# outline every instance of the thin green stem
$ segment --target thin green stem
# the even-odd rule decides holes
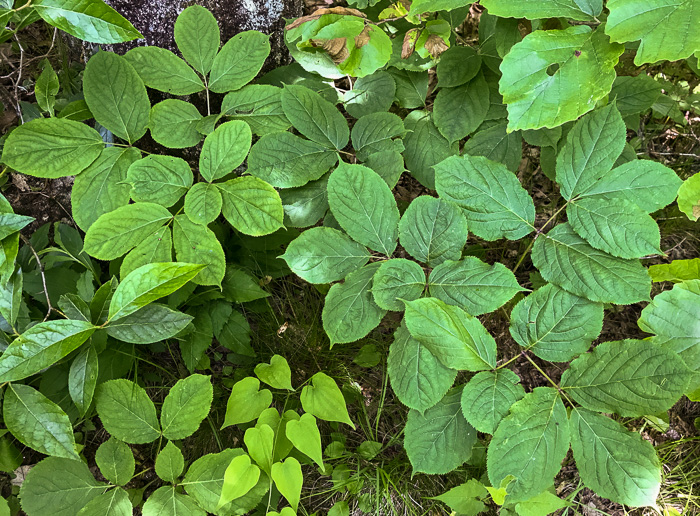
[[[573,402],[571,400],[556,382],[555,382],[545,373],[543,369],[538,366],[528,355],[527,353],[522,353],[525,357],[553,386],[562,396],[564,398],[573,406]]]

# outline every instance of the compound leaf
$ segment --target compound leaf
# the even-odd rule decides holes
[[[158,477],[167,482],[175,483],[177,479],[182,473],[184,469],[184,456],[178,447],[169,440],[165,447],[157,455],[155,463],[155,470]]]

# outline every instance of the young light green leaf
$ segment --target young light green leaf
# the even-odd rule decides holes
[[[77,514],[77,516],[129,516],[133,514],[133,506],[127,493],[124,489],[119,488],[115,488],[100,495],[86,504]]]
[[[313,460],[322,470],[326,470],[322,458],[322,449],[321,436],[317,424],[316,418],[308,413],[304,413],[299,420],[291,420],[286,423],[285,431],[286,436],[296,449],[303,453]]]
[[[82,40],[94,43],[108,44],[119,43],[143,37],[135,27],[111,7],[101,0],[36,0],[32,5],[36,12],[48,23]]]
[[[461,157],[450,157],[435,166],[436,176],[436,189],[441,197],[454,202],[462,208],[469,224],[469,229],[479,237],[489,240],[504,238],[515,240],[522,238],[534,230],[535,207],[531,197],[521,185],[516,176],[504,166],[482,157],[465,155]]]
[[[560,224],[546,235],[542,235],[536,240],[532,250],[532,262],[540,271],[544,279],[575,294],[597,302],[606,302],[620,304],[629,304],[649,299],[651,280],[645,269],[638,260],[628,260],[614,257],[594,248],[574,232],[568,224]],[[576,270],[579,274],[571,275],[570,270]]]
[[[154,232],[146,237],[133,249],[124,257],[120,269],[120,278],[124,278],[133,271],[144,265],[152,263],[163,263],[172,261],[172,251],[173,247],[172,236],[172,232],[169,226],[164,226]]]
[[[228,93],[222,101],[221,110],[222,115],[233,119],[245,121],[250,127],[254,134],[261,136],[287,130],[291,125],[284,114],[281,102],[281,88],[265,84],[250,84],[238,90]]]
[[[260,236],[272,233],[283,226],[284,212],[279,194],[267,183],[255,177],[249,176],[244,176],[216,185],[220,188],[223,198],[223,215],[232,226],[246,235]]]
[[[412,201],[404,213],[399,224],[399,235],[400,243],[409,254],[417,260],[425,263],[432,267],[436,266],[447,260],[458,260],[461,256],[462,250],[467,240],[467,222],[461,210],[452,202],[425,195],[421,195]]]
[[[193,223],[185,214],[175,216],[173,228],[173,243],[177,259],[183,262],[201,264],[205,266],[192,280],[194,284],[205,285],[220,285],[226,271],[225,255],[221,244],[214,233],[205,226]]]
[[[536,355],[544,360],[555,362],[568,362],[576,356],[587,351],[593,341],[601,333],[603,322],[603,305],[572,294],[552,284],[547,284],[516,304],[511,313],[510,333],[519,345],[532,351]]]
[[[74,516],[91,500],[104,492],[106,485],[95,480],[94,476],[86,464],[81,461],[55,457],[48,457],[36,464],[28,473],[20,489],[20,497],[23,511],[29,516],[43,516],[47,514],[58,516]]]
[[[247,429],[244,436],[244,440],[250,456],[256,463],[259,467],[269,475],[272,467],[275,441],[275,432],[269,425],[265,424],[258,425]]]
[[[456,370],[446,367],[419,341],[412,336],[403,322],[394,334],[394,340],[390,347],[387,361],[388,373],[392,389],[401,402],[408,407],[421,413],[437,404],[453,384],[457,374]]]
[[[112,436],[125,442],[135,444],[151,443],[161,435],[160,428],[156,414],[155,406],[144,389],[131,381],[124,379],[118,379],[109,381],[98,386],[95,398],[97,412],[104,427]]]
[[[425,287],[426,281],[425,274],[421,266],[415,262],[401,258],[384,261],[374,274],[371,291],[375,302],[380,308],[387,310],[404,311],[404,303],[399,300],[414,301],[420,297]]]
[[[570,415],[571,446],[578,470],[584,484],[599,494],[615,502],[635,507],[651,505],[655,505],[659,492],[661,480],[661,468],[656,452],[651,444],[637,433],[629,431],[619,424],[603,415],[579,408],[575,408]]]
[[[340,224],[353,239],[387,256],[391,256],[396,247],[398,238],[398,225],[400,216],[396,202],[388,186],[377,173],[366,167],[341,163],[329,177],[328,186],[328,201],[333,214]]]
[[[700,258],[694,258],[683,260],[674,260],[666,264],[658,264],[650,266],[648,270],[653,282],[669,281],[675,283],[683,282],[689,280],[700,279]]]
[[[218,52],[220,44],[220,33],[218,23],[210,11],[200,5],[192,5],[182,11],[176,20],[174,27],[174,38],[178,48],[187,62],[200,73],[204,75],[208,74],[211,69],[214,59]]]
[[[333,104],[323,98],[317,93],[301,85],[286,85],[283,90],[281,99],[284,112],[286,117],[300,133],[311,140],[323,145],[340,150],[347,145],[349,138],[349,130],[346,120]]]
[[[263,363],[256,365],[254,372],[257,377],[263,382],[274,388],[279,389],[294,390],[291,381],[291,370],[285,358],[279,355],[274,355],[270,360],[269,364]]]
[[[134,162],[140,159],[141,155],[137,149],[133,148],[108,147],[104,149],[98,158],[85,170],[75,178],[71,193],[72,214],[78,226],[85,231],[101,216],[129,203],[131,189],[130,185],[125,184],[128,169]]]
[[[275,483],[277,488],[290,504],[295,512],[298,508],[303,482],[303,477],[300,464],[294,457],[289,457],[285,460],[272,465],[271,477]]]
[[[486,499],[489,493],[485,487],[477,480],[472,478],[465,483],[455,487],[446,492],[433,498],[441,501],[447,505],[455,512],[461,515],[468,516],[473,516],[486,511],[486,506],[481,500]]]
[[[136,203],[123,206],[101,216],[90,226],[85,236],[84,251],[97,259],[106,260],[111,260],[121,256],[142,242],[172,218],[171,214],[165,207],[152,203]]]
[[[344,282],[333,285],[328,292],[322,313],[323,327],[330,339],[331,348],[334,344],[352,342],[364,337],[372,330],[378,326],[386,312],[375,303],[371,290],[372,280],[381,263],[377,262],[366,266],[348,275]]]
[[[480,371],[494,368],[496,364],[496,342],[486,330],[479,320],[455,306],[451,306],[435,298],[424,298],[406,303],[405,322],[412,336],[426,346],[440,361],[444,366],[458,370]]]
[[[260,476],[260,469],[256,466],[252,464],[248,455],[244,454],[236,457],[231,461],[224,474],[222,491],[217,507],[221,507],[234,500],[243,496],[251,490],[257,483]]]
[[[180,380],[171,388],[163,403],[160,418],[163,436],[170,440],[177,440],[186,438],[196,432],[204,418],[208,415],[213,397],[213,388],[209,376],[196,374]]]
[[[27,385],[19,384],[10,384],[4,395],[3,406],[3,420],[8,430],[23,444],[41,453],[48,455],[70,459],[80,460],[76,448],[72,425],[69,418],[61,408],[35,389]]]
[[[310,385],[306,385],[302,390],[301,397],[301,403],[304,410],[318,418],[327,421],[335,421],[345,423],[355,429],[355,426],[350,419],[344,398],[335,381],[325,373],[319,372],[312,376]]]
[[[100,445],[95,455],[95,460],[103,476],[110,482],[118,486],[123,486],[127,484],[134,475],[135,469],[135,460],[132,452],[128,445],[117,439],[112,437]]]
[[[671,3],[660,0],[645,1],[639,0],[611,0],[607,6],[610,12],[606,25],[605,30],[612,40],[618,42],[625,42],[641,40],[634,62],[638,66],[647,63],[652,63],[664,60],[675,61],[687,58],[700,48],[700,36],[695,30],[685,30],[685,28],[700,25],[700,7],[691,0],[682,0]]]
[[[120,55],[110,52],[101,51],[90,58],[85,69],[83,83],[85,100],[96,121],[115,135],[131,144],[137,141],[145,134],[149,121],[150,104],[144,83],[130,63]]]
[[[44,111],[49,112],[50,116],[54,116],[54,107],[56,100],[56,95],[58,94],[60,86],[58,77],[56,73],[48,60],[43,61],[43,69],[35,85],[35,97],[40,108]]]
[[[683,182],[678,191],[678,208],[692,221],[697,221],[700,217],[700,173],[697,173]]]
[[[153,154],[132,163],[127,172],[126,182],[132,185],[131,197],[136,202],[150,202],[159,204],[165,207],[169,207],[179,201],[192,185],[193,181],[193,174],[187,162],[180,158],[169,156]]]
[[[467,421],[477,430],[484,433],[493,434],[502,420],[508,413],[512,405],[524,397],[525,392],[516,373],[506,369],[493,371],[483,371],[472,377],[464,387],[461,399],[462,412]]]
[[[204,179],[210,182],[221,178],[230,173],[244,161],[250,149],[252,136],[249,126],[243,122],[234,120],[223,124],[218,127],[209,135],[205,139],[199,159],[199,169]]]
[[[28,329],[11,343],[0,357],[0,382],[14,382],[28,377],[52,365],[76,349],[88,339],[94,332],[96,328],[89,322],[78,320],[60,320],[41,322]]]
[[[281,256],[287,263],[294,273],[310,283],[328,283],[342,279],[350,273],[366,264],[370,257],[369,251],[363,246],[355,242],[343,233],[335,229],[323,227],[316,227],[305,231],[298,237],[290,243],[285,253]]]
[[[77,175],[89,166],[100,154],[104,148],[104,143],[98,132],[85,124],[65,119],[52,118],[33,120],[16,128],[7,136],[2,153],[2,162],[16,171],[37,177],[54,178]]]
[[[420,472],[428,474],[445,474],[460,466],[471,457],[473,446],[477,439],[476,431],[463,417],[460,405],[462,389],[458,387],[449,391],[438,403],[423,414],[416,410],[410,410],[406,421],[404,445],[413,469],[413,474]]]
[[[108,317],[110,321],[122,318],[135,312],[140,308],[175,291],[194,278],[203,267],[202,265],[186,263],[173,262],[171,263],[154,263],[145,265],[130,273],[119,285],[113,295],[110,304]]]
[[[510,413],[499,425],[488,448],[487,463],[488,478],[493,486],[498,485],[510,474],[516,478],[507,488],[508,494],[506,500],[511,503],[524,501],[532,497],[532,493],[539,493],[551,485],[554,477],[561,468],[561,463],[569,449],[570,435],[567,413],[557,391],[551,388],[539,387],[512,406]]]
[[[194,105],[177,99],[166,99],[153,106],[150,112],[149,126],[153,139],[158,143],[169,148],[185,148],[197,145],[201,139],[201,134],[197,129],[197,124],[203,118]]]
[[[543,127],[554,127],[575,119],[593,109],[598,101],[609,93],[616,75],[614,69],[624,49],[622,45],[611,43],[601,27],[594,31],[586,25],[576,25],[563,30],[534,31],[512,47],[501,65],[502,77],[499,83],[500,91],[508,108],[509,130],[532,129]],[[557,68],[550,74],[552,65]]]
[[[156,458],[155,465],[155,471],[159,478],[167,482],[175,483],[182,473],[184,469],[184,456],[180,450],[172,441],[168,441],[165,447],[161,450]]]
[[[227,41],[213,61],[210,76],[209,89],[216,93],[224,93],[242,88],[258,74],[270,52],[269,36],[258,31],[250,31],[240,32]]]
[[[528,500],[521,502],[516,505],[516,512],[521,516],[539,516],[543,514],[551,514],[567,506],[567,502],[563,500],[551,492],[549,491],[543,491],[542,493]]]
[[[427,112],[417,110],[410,113],[404,121],[406,130],[410,131],[403,140],[405,148],[404,155],[406,168],[410,171],[411,175],[415,178],[424,186],[430,189],[435,189],[435,172],[433,167],[447,158],[457,153],[455,149],[451,147],[447,139],[440,133]]]
[[[175,486],[164,486],[159,488],[147,498],[142,508],[143,516],[205,516],[208,514],[199,507],[192,497],[177,492]]]
[[[183,60],[167,49],[154,46],[146,46],[130,49],[123,57],[131,64],[143,81],[148,87],[175,95],[190,95],[202,91],[205,87],[202,81],[192,69]]]
[[[89,345],[74,358],[71,364],[68,380],[68,387],[71,398],[78,409],[80,415],[84,416],[91,405],[97,381],[99,368],[97,354],[93,346]]]
[[[353,127],[351,135],[352,137],[352,144],[356,152],[357,158],[364,162],[371,154],[378,152],[386,152],[391,151],[402,152],[404,147],[400,140],[395,138],[403,136],[406,132],[403,122],[400,117],[392,113],[380,112],[367,115],[358,120]]]
[[[502,17],[525,18],[532,20],[548,18],[568,18],[581,21],[593,21],[601,13],[603,6],[602,0],[585,0],[581,1],[573,0],[522,0],[516,3],[512,3],[507,0],[484,0],[483,5],[491,15]]]
[[[518,283],[513,273],[502,264],[497,262],[491,266],[474,257],[467,257],[459,261],[445,261],[433,269],[428,280],[428,288],[431,296],[441,300],[448,304],[462,307],[470,314],[476,316],[496,310],[510,300],[519,292],[524,290]]]
[[[396,90],[396,83],[390,74],[384,71],[379,71],[369,75],[358,78],[353,85],[352,89],[345,94],[345,109],[351,116],[358,119],[371,113],[388,111],[393,103]]]
[[[435,125],[445,138],[451,143],[464,138],[475,131],[484,121],[490,107],[489,94],[489,86],[481,73],[468,82],[457,87],[440,89],[435,99],[433,113]]]
[[[251,377],[247,377],[234,384],[231,394],[228,400],[224,424],[223,423],[222,428],[236,424],[246,423],[257,419],[264,410],[269,407],[272,401],[272,393],[267,389],[259,390],[260,386],[260,382],[257,378]]]
[[[221,212],[223,202],[221,193],[215,185],[207,183],[199,182],[189,189],[185,197],[184,206],[184,211],[188,218],[194,223],[206,226],[217,218]]]

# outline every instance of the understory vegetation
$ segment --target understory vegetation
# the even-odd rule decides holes
[[[269,36],[248,30],[222,42],[216,17],[194,1],[172,26],[177,51],[141,45],[121,54],[100,49],[84,60],[76,59],[68,38],[104,45],[140,39],[138,29],[101,0],[0,0],[0,350],[1,428],[0,437],[0,515],[56,516],[352,515],[700,515],[700,154],[700,4],[695,0],[399,0],[357,0],[314,7],[286,24],[284,36],[292,64],[268,69]]]

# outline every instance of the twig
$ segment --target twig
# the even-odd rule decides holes
[[[29,248],[33,254],[37,262],[40,274],[42,281],[44,292],[48,307],[48,311],[43,321],[45,322],[48,318],[54,309],[52,305],[49,297],[45,275],[44,271],[44,267],[41,261],[39,256],[36,251],[31,244],[28,238],[20,233],[20,237],[23,241]]]

